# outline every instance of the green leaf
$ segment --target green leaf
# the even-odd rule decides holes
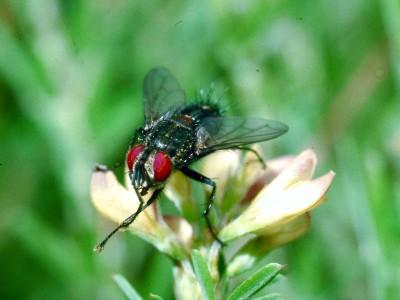
[[[161,296],[151,293],[150,295],[150,299],[159,300],[164,300]]]
[[[228,300],[235,300],[246,299],[253,295],[265,286],[277,276],[283,267],[282,265],[275,263],[270,263],[256,272],[249,278],[240,284],[231,294],[228,298]]]
[[[251,299],[254,300],[284,300],[288,298],[286,298],[280,294],[278,293],[272,293],[267,295],[266,295]]]
[[[192,260],[195,273],[198,280],[202,289],[203,294],[205,299],[210,300],[216,300],[215,295],[211,277],[207,264],[207,263],[204,258],[200,253],[198,250],[193,250],[192,253]]]
[[[119,274],[114,274],[113,277],[114,280],[129,300],[143,300],[143,299],[131,285],[125,278],[125,277]]]

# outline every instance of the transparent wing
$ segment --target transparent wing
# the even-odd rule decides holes
[[[235,148],[246,145],[269,140],[280,136],[288,131],[288,127],[284,124],[278,121],[254,118],[232,117],[210,117],[202,120],[201,125],[205,131],[201,147],[200,156],[202,156],[214,151],[218,150]]]
[[[173,109],[184,104],[185,102],[185,94],[175,77],[164,67],[157,67],[149,71],[144,80],[143,89],[145,122],[149,123],[157,119],[161,115],[169,110]]]

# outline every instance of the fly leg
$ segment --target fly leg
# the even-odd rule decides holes
[[[224,244],[218,237],[213,228],[209,218],[209,214],[210,210],[212,207],[215,199],[216,185],[215,181],[193,170],[186,167],[184,167],[180,169],[181,172],[190,178],[201,183],[211,186],[212,190],[211,191],[210,197],[208,198],[207,205],[204,211],[203,210],[203,214],[205,218],[207,226],[211,234],[216,241],[222,246],[224,246]]]
[[[156,200],[162,189],[158,189],[154,191],[149,200],[145,203],[137,191],[138,198],[140,202],[139,206],[135,212],[127,218],[119,225],[104,238],[103,241],[98,244],[94,249],[95,252],[101,252],[104,248],[105,245],[110,238],[118,231],[123,228],[129,227],[128,226],[132,223],[133,223],[137,216],[149,206]]]
[[[251,152],[255,155],[260,164],[264,167],[263,168],[264,170],[266,167],[265,161],[264,160],[256,150],[250,147],[246,146],[240,146],[238,147],[237,148],[237,149]]]

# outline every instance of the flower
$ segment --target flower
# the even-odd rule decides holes
[[[245,196],[245,200],[251,201],[247,208],[235,219],[227,224],[219,233],[219,238],[225,242],[229,241],[250,233],[260,236],[266,237],[269,242],[268,247],[279,245],[298,237],[305,232],[308,227],[310,217],[309,212],[323,201],[326,193],[333,180],[335,174],[332,170],[320,177],[315,179],[311,179],[314,173],[317,162],[317,158],[315,153],[311,148],[304,151],[295,158],[288,157],[280,161],[276,161],[272,163],[276,167],[268,167],[272,164],[267,162],[267,169],[263,172],[259,173],[250,185],[248,193],[253,189],[256,191],[251,193],[254,198],[248,200],[249,196]],[[260,190],[260,183],[264,184]],[[277,164],[282,169],[278,170]]]
[[[202,207],[203,199],[196,199],[199,194],[193,195],[191,180],[180,172],[175,172],[169,179],[164,191],[167,196],[175,205],[182,217],[162,216],[156,202],[143,211],[127,229],[152,244],[161,251],[173,258],[174,263],[173,272],[175,280],[175,295],[177,299],[204,299],[203,289],[204,279],[217,287],[221,282],[221,274],[226,274],[226,278],[232,278],[253,267],[258,258],[268,250],[288,242],[299,237],[306,232],[309,227],[311,218],[311,210],[322,203],[335,175],[332,171],[312,180],[317,163],[317,157],[312,149],[305,150],[297,156],[286,156],[267,161],[265,168],[260,162],[261,150],[254,148],[259,157],[249,151],[242,160],[241,152],[236,150],[220,151],[206,157],[203,162],[201,173],[215,181],[217,188],[212,216],[218,215],[218,222],[214,221],[215,227],[223,226],[217,237],[225,243],[244,237],[230,247],[224,248],[216,241],[209,243],[212,237],[202,222]],[[120,184],[113,173],[104,167],[97,167],[92,174],[91,187],[91,195],[92,201],[97,210],[107,218],[118,224],[136,211],[139,205],[139,201],[126,172],[125,185]],[[190,253],[199,252],[204,259],[207,267],[200,272],[194,268]],[[206,194],[210,192],[209,187],[205,186]]]
[[[187,247],[191,239],[191,227],[183,218],[171,217],[165,220],[157,214],[156,206],[153,204],[144,211],[140,213],[134,222],[129,225],[128,229],[145,240],[151,243],[161,251],[175,258],[183,258],[185,251],[185,246]],[[92,202],[98,211],[106,217],[117,224],[119,224],[129,216],[136,211],[139,205],[139,201],[135,192],[129,182],[128,176],[125,177],[125,186],[120,184],[113,172],[102,166],[95,168],[92,174],[91,183],[91,196]]]
[[[218,236],[224,243],[249,234],[256,238],[258,248],[264,251],[288,242],[304,234],[310,225],[311,210],[322,203],[335,175],[332,170],[320,177],[312,179],[317,163],[317,158],[313,149],[308,149],[296,156],[286,156],[267,161],[265,169],[253,153],[249,152],[242,162],[240,151],[219,151],[205,158],[201,173],[215,180],[217,187],[215,207],[220,216],[220,225],[225,224]],[[179,172],[175,172],[170,178],[164,191],[181,213],[182,217],[161,216],[155,204],[148,207],[129,227],[130,231],[151,243],[161,251],[175,258],[186,257],[194,242],[204,244],[207,239],[197,225],[201,217],[201,211],[192,192],[190,180]],[[118,182],[113,172],[104,168],[96,168],[92,175],[91,188],[92,202],[101,214],[118,224],[137,210],[139,202],[127,175],[125,177],[125,186]],[[257,154],[262,152],[257,148]]]

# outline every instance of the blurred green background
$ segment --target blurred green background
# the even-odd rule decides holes
[[[122,159],[134,130],[142,121],[141,87],[144,75],[153,66],[164,65],[174,73],[190,96],[213,82],[233,114],[264,116],[280,120],[290,125],[290,132],[278,140],[265,144],[266,152],[274,155],[295,154],[308,147],[314,147],[319,155],[318,175],[332,168],[337,174],[326,203],[315,211],[311,230],[301,239],[273,252],[270,259],[288,265],[288,279],[278,286],[280,293],[297,299],[400,299],[400,110],[400,2],[396,0],[282,1],[225,1],[31,0],[0,0],[0,262],[0,299],[125,299],[110,277],[115,272],[121,273],[144,295],[154,292],[173,300],[171,262],[143,242],[129,234],[118,234],[101,256],[93,254],[92,248],[113,225],[97,214],[91,205],[88,192],[91,169],[96,161],[111,165]]]

